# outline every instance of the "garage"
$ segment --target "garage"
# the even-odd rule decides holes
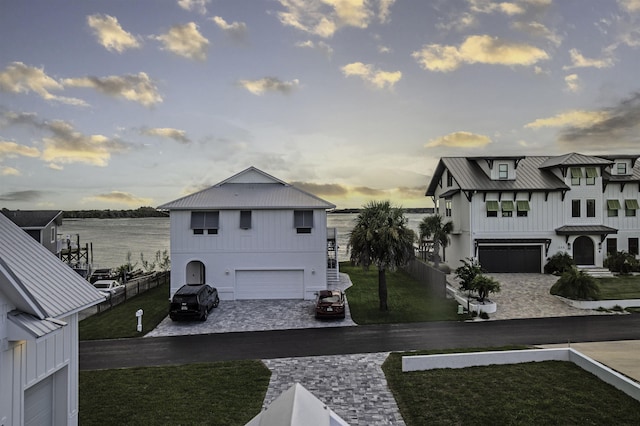
[[[242,270],[236,272],[236,287],[235,300],[250,299],[304,299],[304,274],[303,270]]]
[[[519,246],[499,245],[494,246],[478,246],[478,252],[479,262],[483,269],[488,272],[501,273],[542,273],[541,257],[541,251],[542,247],[539,245],[523,245]]]

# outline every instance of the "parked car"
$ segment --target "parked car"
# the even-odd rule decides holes
[[[170,310],[169,315],[171,319],[175,321],[183,319],[198,319],[202,321],[206,320],[211,309],[216,308],[219,304],[219,299],[217,289],[205,284],[187,284],[179,288],[173,296],[170,306]]]
[[[90,276],[89,280],[92,284],[99,280],[109,280],[118,279],[118,273],[112,269],[108,268],[98,268],[93,271]]]
[[[108,297],[112,297],[120,294],[124,292],[125,288],[119,281],[110,279],[111,280],[98,280],[93,283],[93,286],[97,289],[103,294]]]
[[[340,290],[322,290],[317,293],[316,299],[315,316],[317,318],[345,318],[345,307],[346,301],[344,293]]]

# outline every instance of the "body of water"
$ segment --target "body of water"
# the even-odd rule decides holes
[[[153,261],[157,252],[169,251],[169,227],[170,223],[169,218],[123,218],[121,219],[64,219],[63,224],[59,231],[63,236],[71,235],[74,240],[77,233],[80,237],[80,243],[82,247],[88,243],[92,246],[94,268],[101,267],[116,267],[127,263],[127,254],[131,252],[131,262],[141,268],[141,253],[146,260]],[[347,260],[346,248],[349,234],[356,218],[357,214],[328,214],[328,227],[333,227],[337,229],[338,256],[340,261]],[[426,214],[405,214],[409,221],[409,227],[417,232],[419,224]]]

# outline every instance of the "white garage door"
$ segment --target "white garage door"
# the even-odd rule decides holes
[[[236,271],[236,299],[304,299],[304,276],[302,270],[248,270],[248,271]]]
[[[26,390],[24,397],[24,425],[49,425],[53,424],[53,376],[49,376]]]

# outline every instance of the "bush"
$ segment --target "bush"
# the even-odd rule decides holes
[[[586,273],[574,267],[570,270],[562,274],[561,278],[554,284],[550,290],[551,294],[556,295],[575,300],[598,300],[599,294],[599,288],[595,279]]]
[[[629,274],[638,268],[638,261],[634,255],[627,253],[623,251],[618,251],[617,253],[611,254],[606,258],[603,265],[612,271],[625,275]]]
[[[560,252],[555,254],[549,259],[547,263],[544,267],[544,274],[561,274],[570,270],[575,266],[575,264],[572,258],[568,253],[564,252],[560,253]]]
[[[490,293],[495,293],[500,291],[500,284],[492,278],[481,274],[476,276],[471,283],[471,290],[477,291],[479,301],[482,302],[487,298]]]
[[[489,317],[488,313],[487,313],[483,311],[480,314],[480,318],[485,319],[485,320],[489,319]]]
[[[464,265],[459,267],[455,270],[456,277],[460,280],[460,289],[462,290],[469,291],[473,290],[471,284],[476,276],[480,275],[483,271],[479,263],[469,257],[464,260],[460,260]]]

